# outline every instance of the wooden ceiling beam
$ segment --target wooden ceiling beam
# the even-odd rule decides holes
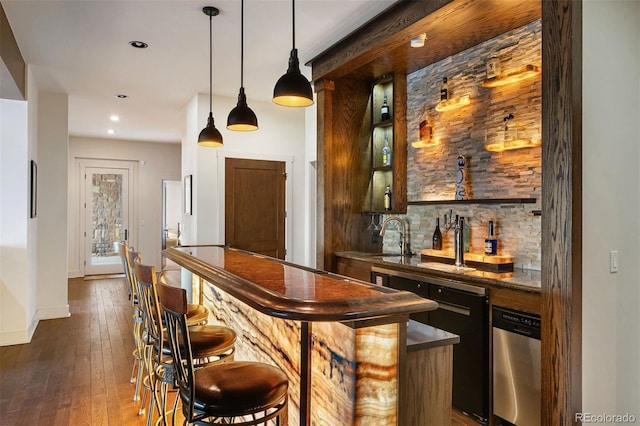
[[[401,1],[391,7],[307,63],[313,66],[312,77],[314,81],[325,78],[333,79],[346,77],[371,80],[390,72],[410,73],[504,33],[532,22],[541,17],[541,2],[537,0],[434,0],[430,1]],[[421,48],[410,48],[410,40],[425,32],[427,37],[425,46]]]

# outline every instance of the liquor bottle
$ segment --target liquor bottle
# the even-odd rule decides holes
[[[432,248],[435,250],[442,250],[442,236],[440,228],[439,215],[436,219],[436,226],[432,239]]]
[[[384,145],[381,150],[382,156],[382,166],[390,166],[391,164],[391,149],[389,145],[388,137],[385,134]]]
[[[501,70],[500,62],[499,61],[496,55],[492,56],[491,56],[489,60],[487,61],[486,68],[487,79],[492,79],[496,77],[500,74]]]
[[[497,240],[494,234],[494,221],[489,221],[488,237],[485,240],[485,255],[497,255]]]
[[[387,97],[385,94],[383,101],[383,103],[381,107],[381,120],[384,121],[389,120],[391,117],[389,111],[389,106],[387,102]]]
[[[449,98],[448,85],[448,81],[447,77],[444,77],[443,80],[440,91],[440,96],[441,100],[446,100]]]
[[[384,194],[384,209],[387,210],[391,210],[391,199],[392,195],[390,187],[390,185],[387,185]]]

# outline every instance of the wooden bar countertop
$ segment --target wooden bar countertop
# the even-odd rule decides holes
[[[273,258],[237,249],[220,246],[182,246],[168,248],[163,252],[164,256],[257,310],[270,316],[303,321],[332,321],[343,322],[376,318],[404,316],[412,313],[437,309],[437,303],[410,293],[373,285],[362,281],[293,264]]]

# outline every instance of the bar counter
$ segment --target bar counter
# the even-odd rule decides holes
[[[168,248],[162,254],[183,268],[182,287],[191,286],[193,300],[198,300],[211,310],[210,323],[223,323],[237,331],[236,360],[246,359],[278,365],[287,375],[290,382],[289,425],[325,424],[330,425],[368,424],[377,425],[404,425],[405,414],[401,408],[406,395],[407,322],[411,313],[437,309],[437,303],[410,293],[376,286],[365,282],[292,264],[276,259],[240,250],[219,246],[184,246]]]

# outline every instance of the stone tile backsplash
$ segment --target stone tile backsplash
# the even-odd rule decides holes
[[[406,217],[410,224],[410,238],[413,251],[418,252],[424,248],[431,248],[431,239],[435,226],[435,218],[449,212],[463,216],[470,222],[471,252],[483,252],[489,220],[493,220],[496,228],[499,254],[507,254],[516,257],[516,267],[540,270],[541,216],[534,216],[533,211],[540,210],[541,184],[541,147],[499,152],[485,151],[485,143],[519,138],[541,139],[541,76],[497,88],[483,88],[482,83],[486,77],[486,61],[492,56],[497,56],[503,71],[528,64],[541,65],[541,23],[538,19],[530,24],[509,32],[408,75],[407,124],[408,145],[407,190],[409,201],[454,200],[458,155],[465,155],[469,199],[500,198],[536,198],[536,204],[487,205],[483,204],[409,205]],[[443,77],[447,77],[451,97],[470,95],[471,105],[442,113],[435,110]],[[419,123],[426,119],[433,129],[433,137],[440,142],[432,147],[416,149],[410,143],[418,139]],[[389,232],[384,239],[384,251],[396,250],[397,232]],[[446,232],[442,229],[445,250],[453,248],[453,230]],[[509,129],[504,131],[504,118],[513,113],[514,119],[509,121]]]

